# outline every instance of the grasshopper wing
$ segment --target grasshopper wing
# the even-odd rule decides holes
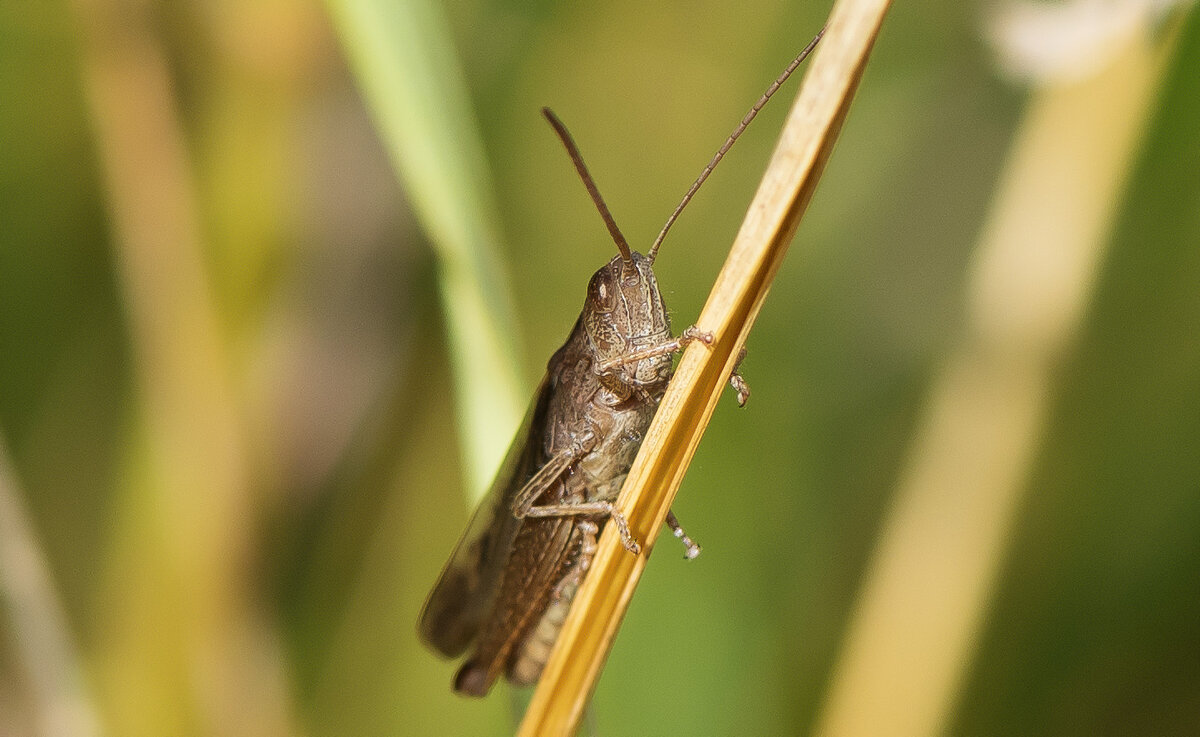
[[[531,437],[531,429],[543,427],[550,392],[548,376],[541,382],[530,408],[489,491],[481,502],[425,604],[419,623],[420,636],[431,648],[449,657],[455,657],[463,653],[475,638],[495,599],[503,570],[508,560],[521,523],[512,513],[513,498],[545,459],[540,437]]]

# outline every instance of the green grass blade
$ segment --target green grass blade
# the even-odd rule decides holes
[[[474,496],[482,493],[502,455],[523,411],[515,345],[515,322],[502,262],[497,256],[498,228],[482,146],[447,26],[437,6],[428,0],[329,0],[328,5],[354,72],[415,211],[436,250],[440,265],[440,288],[449,335],[467,488]]]

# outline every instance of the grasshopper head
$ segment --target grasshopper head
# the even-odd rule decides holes
[[[669,319],[649,259],[637,252],[630,252],[628,261],[624,255],[617,255],[594,274],[589,283],[582,319],[589,339],[593,347],[596,366],[642,349],[658,345],[670,339]],[[619,364],[606,372],[624,384],[632,386],[654,385],[670,378],[672,357],[668,354]]]
[[[542,111],[564,145],[620,253],[594,274],[589,284],[587,298],[581,318],[593,350],[593,363],[605,384],[620,396],[625,395],[629,387],[655,387],[665,384],[672,372],[671,355],[662,354],[626,362],[609,363],[632,353],[664,343],[670,338],[669,322],[652,268],[653,258],[632,251],[604,202],[573,140],[563,124],[547,107]]]

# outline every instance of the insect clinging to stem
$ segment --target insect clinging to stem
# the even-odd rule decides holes
[[[453,688],[463,695],[484,696],[501,674],[517,685],[531,685],[539,676],[577,588],[590,565],[601,529],[612,521],[626,550],[636,555],[642,550],[614,503],[673,372],[672,356],[694,340],[710,344],[714,337],[693,325],[672,338],[668,315],[652,267],[662,243],[674,222],[718,163],[772,95],[810,53],[821,38],[820,32],[764,93],[723,144],[682,199],[645,255],[632,250],[613,219],[567,129],[548,107],[542,112],[558,135],[619,250],[589,281],[584,306],[565,344],[553,354],[525,418],[494,481],[427,600],[418,628],[429,647],[450,658],[474,650],[456,674]],[[701,550],[685,533],[672,512],[666,520],[692,559]],[[743,406],[750,390],[735,369],[729,380]]]

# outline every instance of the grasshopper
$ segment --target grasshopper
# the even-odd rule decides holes
[[[496,477],[426,602],[419,626],[421,637],[433,650],[452,658],[474,649],[453,680],[455,692],[483,697],[502,673],[516,685],[532,685],[540,675],[576,591],[591,562],[602,527],[612,521],[626,550],[640,555],[641,547],[614,503],[673,372],[672,356],[693,341],[711,344],[713,336],[692,325],[673,338],[669,319],[652,267],[662,241],[682,210],[760,109],[817,44],[820,33],[766,91],[725,142],[680,202],[645,256],[631,249],[614,221],[564,124],[546,107],[542,111],[564,145],[618,249],[618,254],[590,278],[583,308],[565,344],[553,354],[525,418]],[[666,521],[693,559],[701,550],[684,532],[673,512]],[[750,391],[735,367],[729,379],[742,406]]]

